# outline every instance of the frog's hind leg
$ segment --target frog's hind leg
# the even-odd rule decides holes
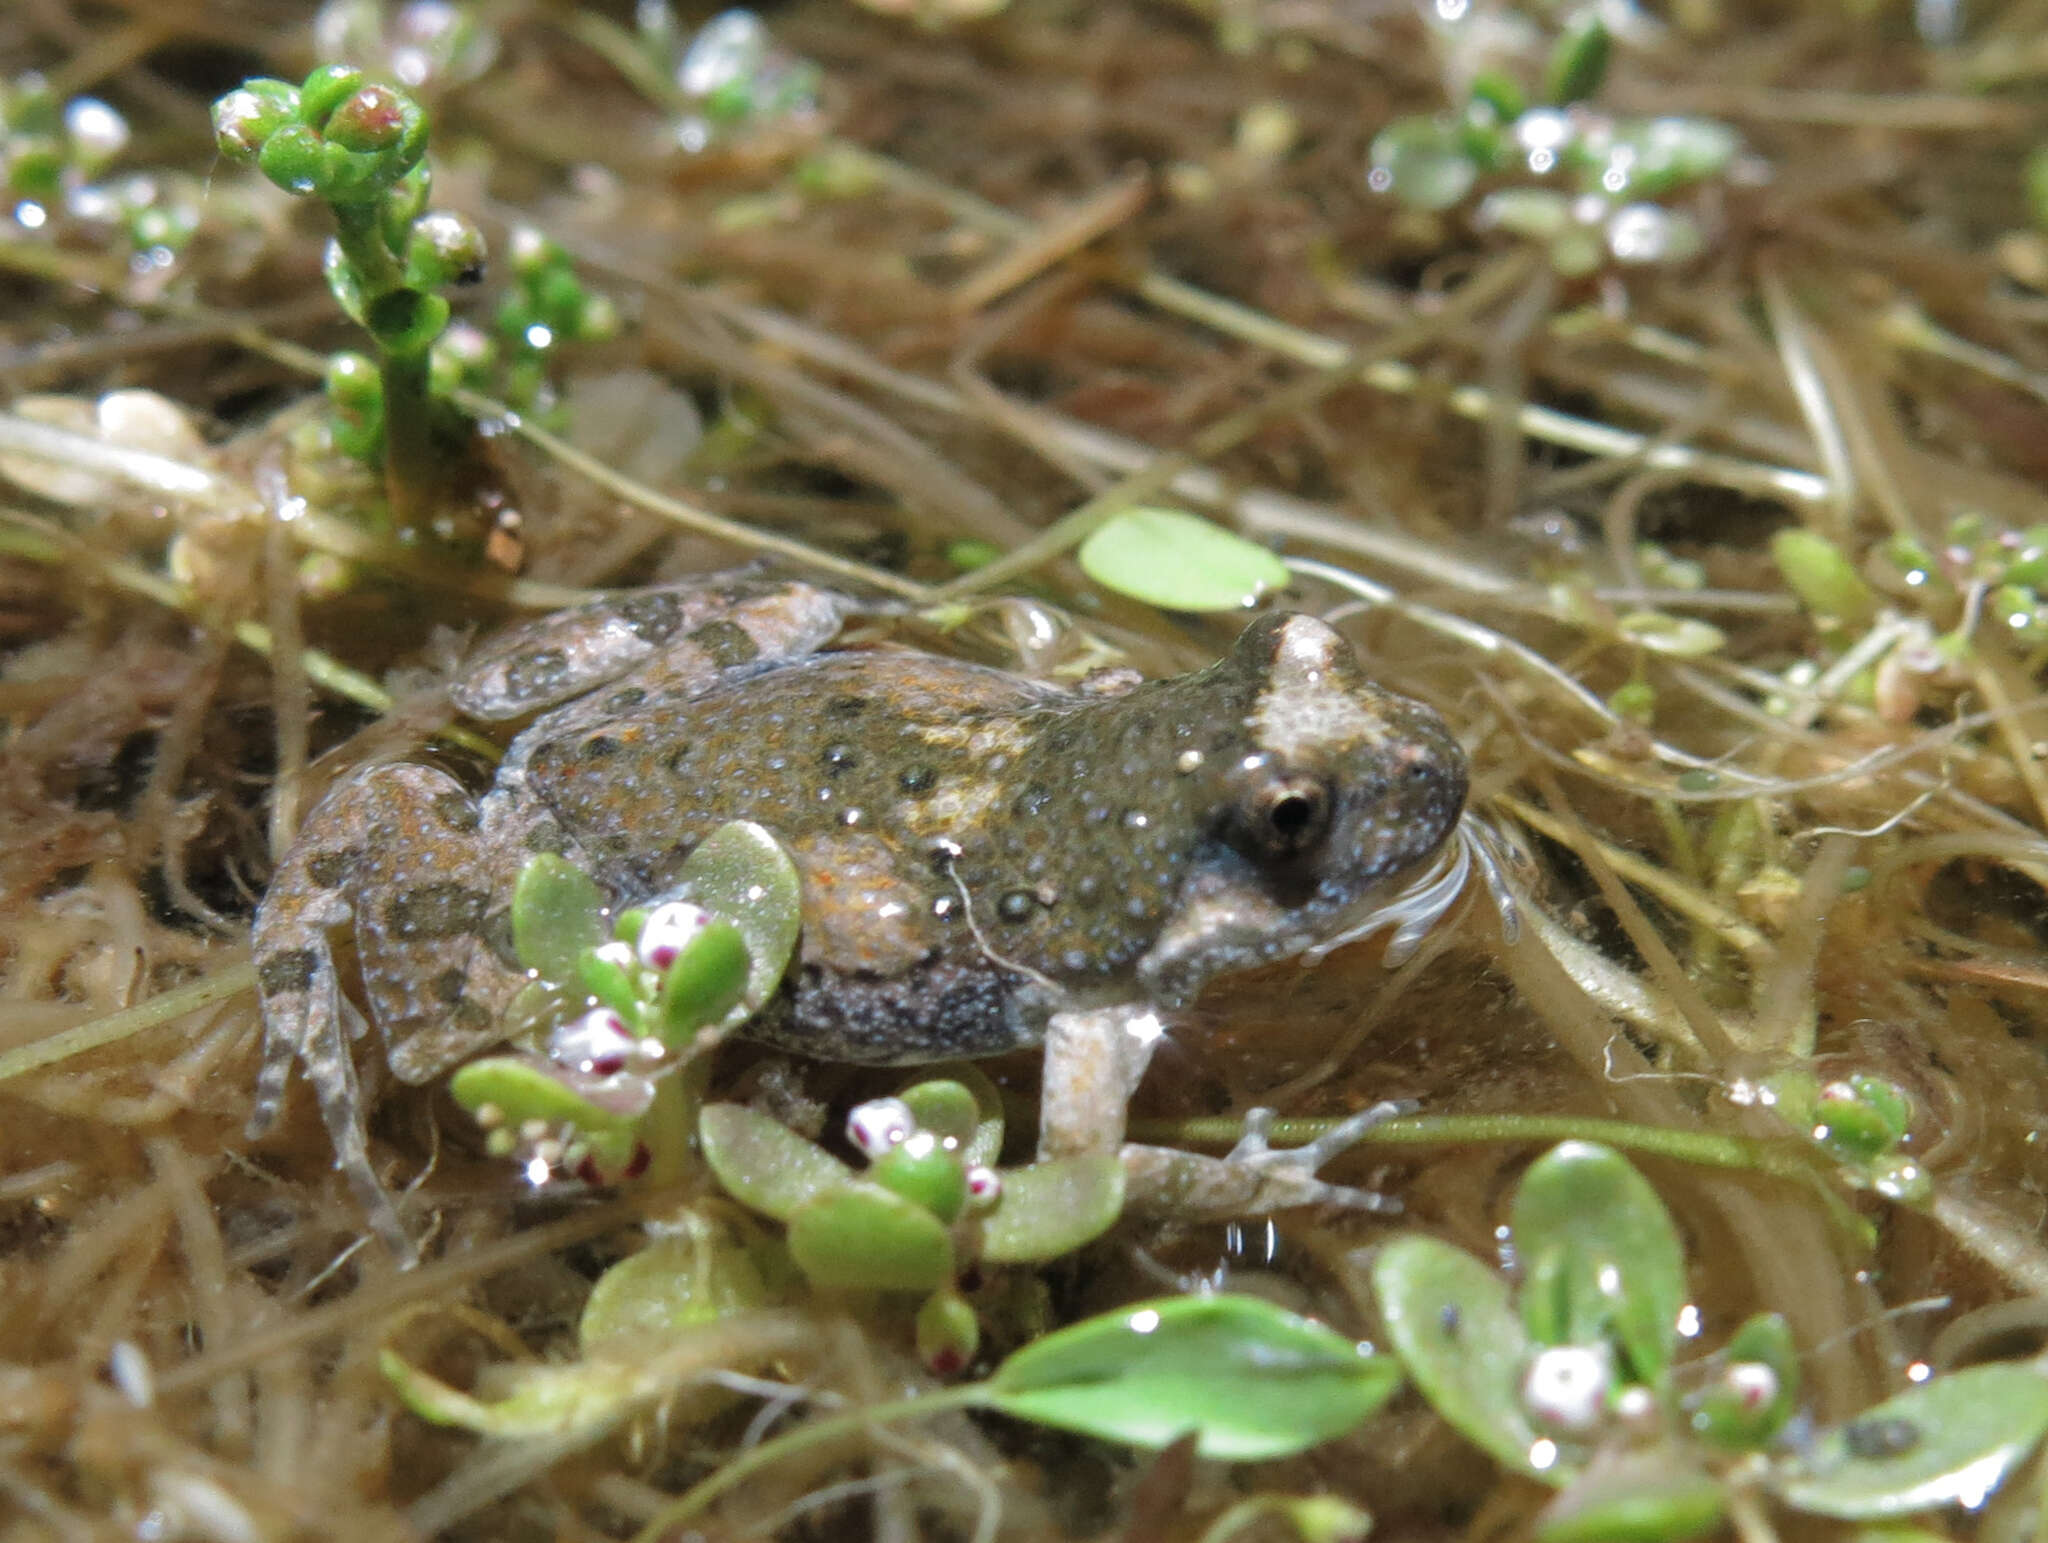
[[[487,799],[481,807],[450,775],[418,765],[392,765],[375,773],[375,805],[355,876],[355,935],[365,1000],[387,1043],[387,1065],[399,1081],[417,1086],[497,1041],[501,1012],[525,978],[511,958],[509,920],[503,911],[520,867],[534,854],[515,834],[484,826],[485,815],[503,816],[509,804],[504,798]]]
[[[363,1017],[340,990],[331,937],[352,921],[354,870],[369,833],[368,786],[350,783],[313,813],[301,838],[281,863],[255,923],[253,946],[263,1027],[262,1060],[246,1135],[257,1140],[276,1123],[294,1063],[303,1063],[340,1169],[373,1230],[403,1264],[415,1261],[415,1248],[370,1160],[364,1123],[365,1102],[354,1061],[353,1043],[366,1032]]]

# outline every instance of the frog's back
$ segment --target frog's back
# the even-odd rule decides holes
[[[510,761],[615,896],[630,901],[663,893],[698,840],[728,820],[758,821],[788,847],[805,883],[805,930],[800,963],[784,1002],[756,1029],[815,1053],[874,1062],[986,1054],[1033,1042],[1037,1028],[1015,999],[1029,978],[989,962],[964,925],[958,891],[946,871],[948,852],[982,819],[1006,764],[1046,717],[1068,710],[1077,697],[998,670],[922,654],[881,652],[820,655],[650,711],[625,690],[611,716],[566,713],[541,719],[516,743]]]

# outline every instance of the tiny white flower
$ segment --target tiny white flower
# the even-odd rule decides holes
[[[641,1046],[619,1014],[608,1008],[596,1008],[554,1031],[548,1042],[549,1057],[558,1065],[594,1076],[609,1076],[624,1069],[639,1053]]]
[[[1547,1346],[1534,1357],[1522,1383],[1522,1400],[1529,1413],[1544,1427],[1573,1433],[1591,1430],[1604,1415],[1614,1379],[1611,1353],[1602,1345]]]
[[[982,1165],[975,1165],[967,1169],[965,1175],[968,1203],[972,1208],[983,1209],[993,1206],[1000,1198],[1002,1186],[1000,1175],[994,1168]]]
[[[916,1119],[906,1103],[896,1098],[882,1098],[859,1105],[849,1113],[847,1128],[848,1137],[863,1154],[872,1159],[900,1145],[917,1131]]]
[[[688,944],[711,923],[712,917],[703,908],[687,902],[671,901],[655,907],[648,913],[637,939],[637,954],[640,965],[664,975]]]

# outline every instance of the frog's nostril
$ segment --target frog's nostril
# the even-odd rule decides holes
[[[1298,840],[1314,822],[1317,808],[1311,799],[1302,794],[1290,794],[1276,801],[1269,816],[1276,832],[1290,841]]]

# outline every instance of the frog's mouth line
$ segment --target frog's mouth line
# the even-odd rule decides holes
[[[1375,900],[1348,928],[1304,951],[1299,957],[1303,967],[1315,966],[1332,953],[1390,927],[1395,930],[1385,950],[1383,964],[1391,970],[1412,958],[1422,942],[1459,900],[1476,867],[1501,914],[1504,935],[1512,943],[1520,928],[1518,911],[1505,877],[1501,835],[1468,811],[1432,860],[1391,897]]]

